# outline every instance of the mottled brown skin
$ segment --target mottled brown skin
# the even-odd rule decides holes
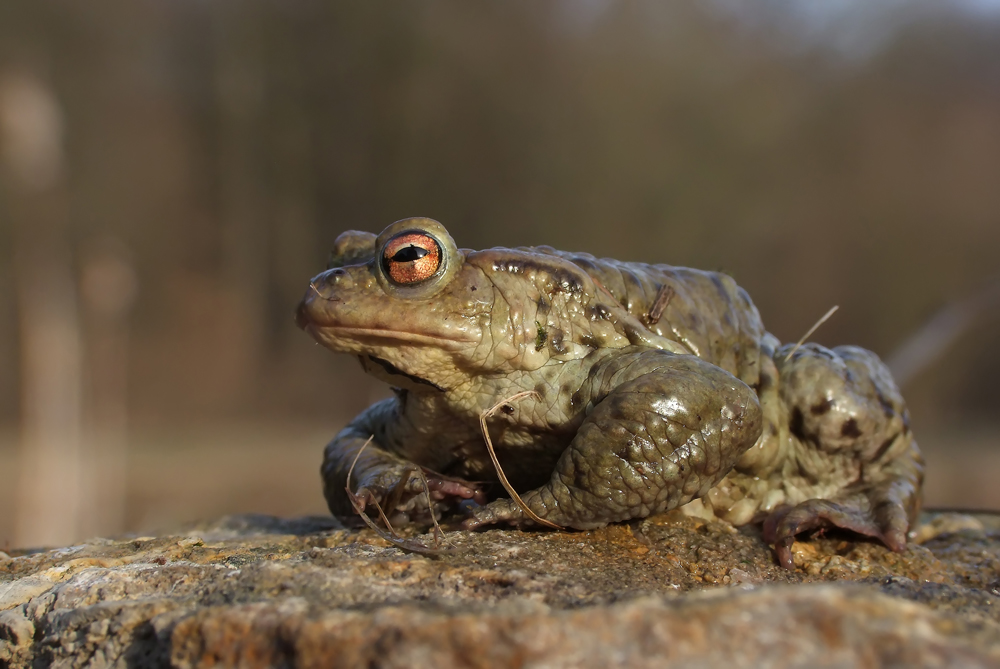
[[[644,265],[538,248],[459,250],[440,222],[419,218],[395,222],[379,235],[351,231],[339,236],[328,270],[314,278],[297,314],[298,324],[329,349],[357,356],[366,371],[394,386],[395,397],[375,404],[349,424],[326,448],[321,474],[330,511],[347,520],[356,515],[345,489],[352,462],[351,486],[363,506],[377,501],[395,522],[426,522],[464,500],[472,500],[468,528],[498,523],[533,524],[520,506],[502,494],[479,427],[480,413],[523,390],[537,393],[506,404],[488,422],[504,473],[532,512],[543,520],[565,528],[586,529],[684,506],[687,513],[723,518],[737,525],[760,521],[783,566],[793,568],[790,547],[797,533],[832,525],[877,538],[896,551],[904,550],[908,528],[919,509],[923,462],[909,429],[905,405],[885,366],[872,353],[856,347],[827,348],[809,343],[793,352],[765,331],[750,297],[727,275],[664,265]]]

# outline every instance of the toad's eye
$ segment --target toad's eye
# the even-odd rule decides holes
[[[383,267],[391,280],[399,285],[407,285],[419,283],[433,276],[441,266],[441,249],[436,240],[428,234],[417,232],[404,232],[389,240],[385,245],[382,255]]]

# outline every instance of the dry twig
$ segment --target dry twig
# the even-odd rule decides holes
[[[309,285],[310,289],[320,298],[327,301],[342,301],[338,298],[323,295],[316,285],[312,281]]]
[[[937,360],[965,333],[972,327],[981,316],[1000,304],[1000,276],[996,276],[977,291],[961,299],[948,303],[891,354],[886,361],[898,385],[902,387]]]
[[[444,533],[439,524],[434,512],[433,501],[431,497],[429,483],[422,469],[418,468],[417,472],[423,484],[425,494],[434,529],[435,545],[438,546],[441,540],[447,541]]]
[[[793,355],[802,345],[806,340],[811,335],[827,320],[839,309],[839,305],[835,305],[826,312],[803,336],[788,353],[785,358],[785,362],[789,361]]]
[[[512,498],[529,518],[539,524],[555,529],[564,529],[563,527],[539,517],[528,507],[510,483],[504,473],[496,455],[487,427],[486,420],[502,407],[510,402],[530,396],[540,397],[536,391],[523,391],[501,400],[480,414],[480,424],[489,454],[502,484]]]
[[[645,320],[648,328],[654,325],[660,320],[665,310],[675,293],[674,288],[665,284],[660,286]]]

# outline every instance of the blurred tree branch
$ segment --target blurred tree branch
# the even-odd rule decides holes
[[[971,295],[951,303],[942,308],[924,325],[904,341],[886,361],[900,387],[904,386],[942,357],[959,338],[974,325],[978,318],[988,310],[1000,306],[1000,275],[984,287]]]

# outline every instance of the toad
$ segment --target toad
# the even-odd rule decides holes
[[[685,512],[737,524],[760,523],[782,566],[793,568],[791,545],[797,534],[828,525],[875,538],[896,552],[905,549],[908,529],[919,509],[923,462],[909,427],[906,406],[887,368],[873,353],[855,346],[783,345],[764,329],[758,311],[747,294],[726,274],[670,266],[632,263],[539,247],[460,250],[442,224],[425,217],[395,221],[380,234],[350,231],[338,236],[328,269],[314,278],[297,311],[296,322],[325,348],[357,357],[365,371],[391,385],[395,395],[363,411],[327,445],[321,469],[325,498],[333,514],[345,520],[356,515],[346,489],[349,473],[356,504],[379,505],[394,522],[426,523],[461,505],[468,515],[465,527],[539,524],[583,530],[683,507]],[[480,426],[480,417],[500,401],[501,410],[487,420],[497,461],[522,503],[504,496]]]

